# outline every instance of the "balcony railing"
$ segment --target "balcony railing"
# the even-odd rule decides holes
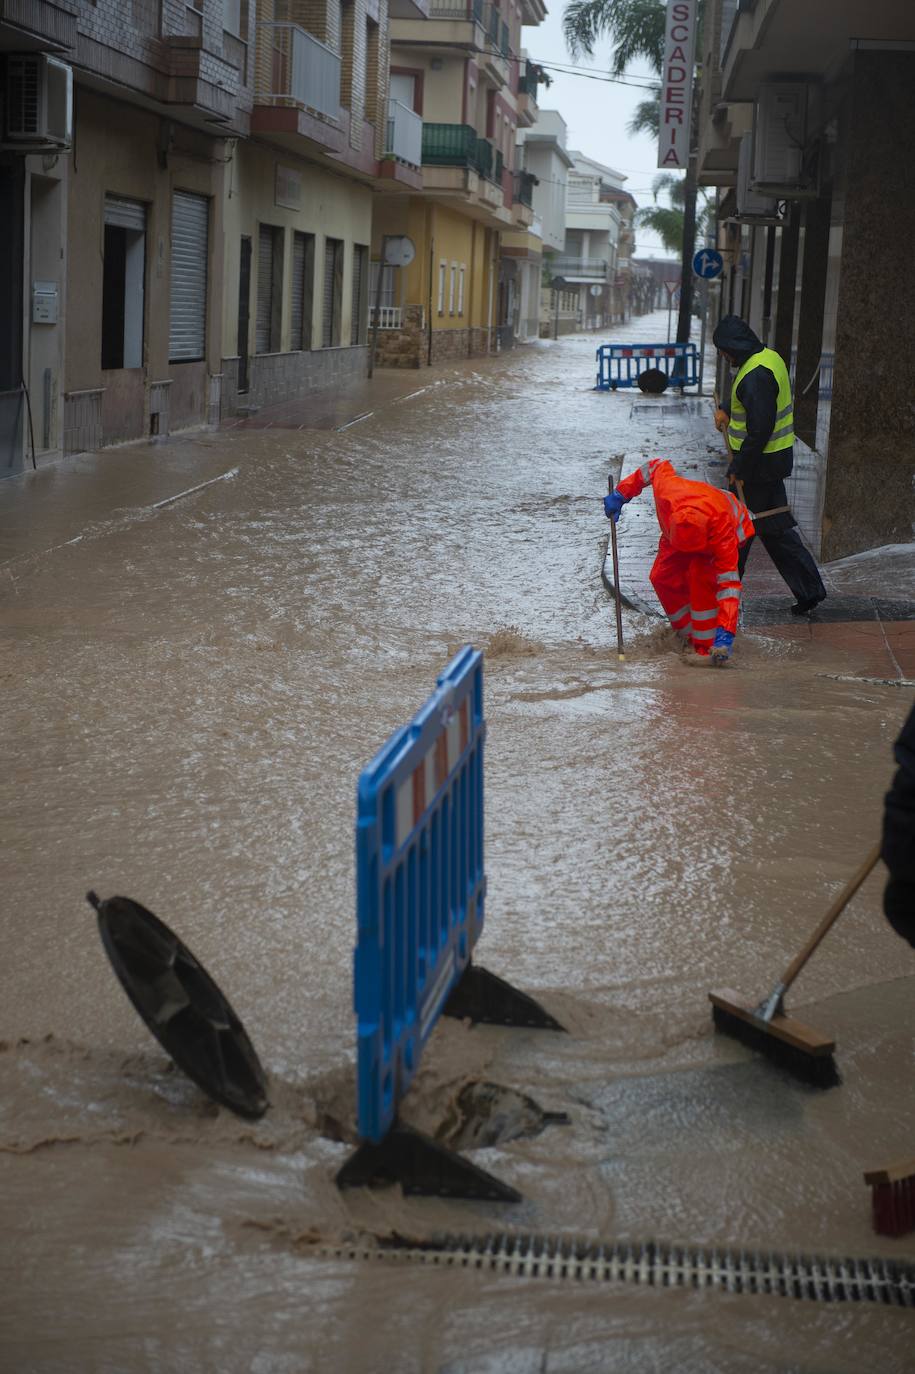
[[[423,122],[420,116],[396,99],[390,98],[388,104],[388,112],[385,155],[417,167],[421,166],[423,143]]]
[[[432,0],[429,9],[429,19],[474,20],[482,23],[484,0]]]
[[[504,167],[504,158],[501,150],[496,150],[493,174],[492,178],[497,184],[502,182]]]
[[[502,22],[500,32],[499,49],[502,57],[508,58],[510,54],[510,44],[509,29],[507,24]]]
[[[494,48],[498,50],[500,42],[501,16],[499,9],[492,3],[484,4],[483,26],[487,36]]]
[[[532,209],[533,201],[533,189],[539,179],[530,172],[522,171],[514,174],[514,201]]]
[[[524,69],[519,75],[518,86],[518,93],[527,95],[531,101],[536,102],[541,69],[527,59]]]
[[[434,124],[422,122],[422,162],[426,165],[453,166],[469,168],[488,178],[492,176],[493,149],[488,140],[479,137],[472,126],[461,124]]]
[[[379,330],[390,329],[400,329],[402,325],[402,307],[386,305],[381,305],[378,310],[378,326]],[[369,326],[373,325],[375,318],[375,307],[371,306],[369,312]]]
[[[293,24],[259,22],[257,26],[257,50],[255,80],[255,99],[258,104],[295,104],[337,120],[340,114],[341,60],[337,54],[304,30]]]
[[[550,259],[550,267],[554,276],[592,277],[596,279],[607,279],[609,272],[609,264],[607,260],[594,258],[581,258],[561,256]]]

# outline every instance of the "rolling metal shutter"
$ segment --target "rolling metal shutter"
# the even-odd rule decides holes
[[[332,347],[334,339],[335,268],[336,262],[336,253],[338,241],[326,238],[325,245],[323,291],[323,308],[322,341],[324,347]]]
[[[305,347],[304,306],[306,243],[305,235],[295,231],[293,241],[292,272],[292,309],[290,346],[292,350],[301,350]]]
[[[104,220],[105,224],[145,233],[146,225],[146,205],[142,202],[106,195],[105,200]]]
[[[365,267],[368,248],[361,245],[355,245],[353,251],[352,311],[351,318],[351,332],[350,339],[351,345],[357,345],[363,342],[364,295],[366,274]]]
[[[205,196],[175,191],[172,199],[169,361],[186,361],[203,359],[206,353],[206,327],[209,201]]]
[[[272,226],[263,225],[259,226],[258,248],[256,328],[256,341],[255,345],[257,353],[268,353],[272,351],[273,285],[274,248],[274,231]]]

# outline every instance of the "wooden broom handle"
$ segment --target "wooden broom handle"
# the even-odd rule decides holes
[[[875,867],[880,857],[881,846],[878,842],[868,854],[864,861],[834,901],[809,939],[788,967],[783,976],[782,983],[785,990],[790,986],[857,891]]]

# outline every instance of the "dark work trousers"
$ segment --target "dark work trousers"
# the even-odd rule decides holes
[[[825,598],[827,593],[812,555],[803,543],[796,527],[796,522],[790,511],[756,520],[754,513],[785,506],[788,502],[784,481],[777,479],[769,482],[748,482],[744,484],[744,500],[754,517],[756,532],[772,561],[797,601],[819,600]],[[738,570],[742,579],[753,538],[740,548]]]

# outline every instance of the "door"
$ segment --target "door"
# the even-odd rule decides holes
[[[198,194],[174,191],[172,204],[169,360],[173,362],[202,360],[206,355],[207,270],[208,266],[209,198]]]
[[[249,337],[252,242],[250,236],[242,236],[239,275],[238,326],[237,351],[238,355],[238,382],[237,389],[239,393],[246,393],[249,388]]]

